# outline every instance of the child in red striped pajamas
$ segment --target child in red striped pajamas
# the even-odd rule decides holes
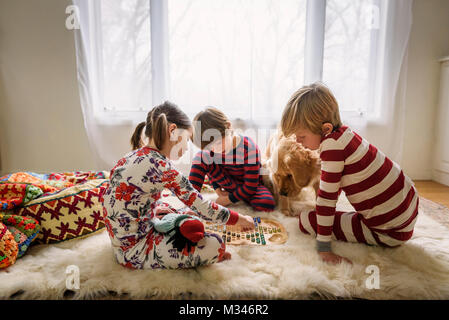
[[[319,190],[317,196],[316,211],[300,212],[299,225],[301,231],[308,234],[316,235],[318,252],[324,261],[338,263],[346,259],[331,252],[331,239],[392,247],[399,246],[411,238],[417,218],[419,198],[413,183],[403,172],[399,166],[379,150],[341,122],[337,102],[328,88],[319,83],[303,87],[292,95],[283,113],[281,127],[284,135],[296,134],[297,142],[310,149],[319,149],[321,162],[321,176]],[[342,189],[356,212],[336,212],[336,202]]]
[[[262,184],[262,178],[259,173],[261,166],[259,147],[249,137],[233,134],[230,122],[223,112],[215,108],[208,108],[196,115],[194,122],[194,136],[193,141],[201,150],[194,158],[189,177],[191,183],[199,192],[207,174],[218,196],[216,203],[224,206],[241,201],[247,202],[255,211],[274,211],[275,203],[272,193]]]

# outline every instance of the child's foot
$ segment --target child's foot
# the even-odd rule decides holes
[[[231,258],[231,253],[227,252],[225,252],[222,257],[222,260],[220,262],[227,260],[230,260]]]
[[[205,232],[203,223],[200,221],[192,218],[191,220],[190,218],[183,221],[180,226],[180,231],[183,236],[193,242],[198,242],[202,239],[204,238],[204,232]]]

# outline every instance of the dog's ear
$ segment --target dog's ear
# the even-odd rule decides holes
[[[289,152],[284,158],[284,162],[286,166],[289,170],[293,176],[300,175],[302,175],[310,166],[310,161],[311,160],[306,157],[300,152]]]
[[[291,173],[297,187],[301,188],[305,187],[309,183],[311,179],[311,175],[314,170],[310,150],[306,149],[301,145],[295,142],[295,143],[291,145],[290,150],[284,161],[286,165]]]
[[[291,169],[293,165],[294,160],[291,154],[286,154],[284,158],[284,162],[287,167],[287,168]]]
[[[296,155],[295,146],[297,144],[292,142],[287,144],[287,150],[283,156],[283,161],[286,167],[291,171],[293,171],[294,170],[296,166],[295,161],[296,163],[296,158],[295,160]],[[283,138],[290,140],[290,136],[289,138]]]
[[[293,164],[296,162],[297,166],[303,167],[306,166],[310,166],[312,165],[312,161],[311,152],[295,141],[294,145],[293,143],[292,145],[289,153],[295,161],[291,164]]]

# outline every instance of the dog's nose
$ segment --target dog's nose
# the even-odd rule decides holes
[[[281,190],[280,193],[281,196],[287,196],[287,192],[283,190]]]

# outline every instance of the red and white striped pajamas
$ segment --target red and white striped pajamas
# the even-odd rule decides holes
[[[400,245],[411,238],[417,218],[419,198],[413,183],[403,172],[397,164],[389,159],[380,151],[346,126],[342,126],[322,139],[320,147],[321,169],[321,179],[317,198],[316,211],[302,212],[299,221],[300,230],[305,233],[316,235],[318,251],[329,251],[331,239],[392,247]],[[343,190],[356,212],[336,212],[336,204],[341,190]]]

